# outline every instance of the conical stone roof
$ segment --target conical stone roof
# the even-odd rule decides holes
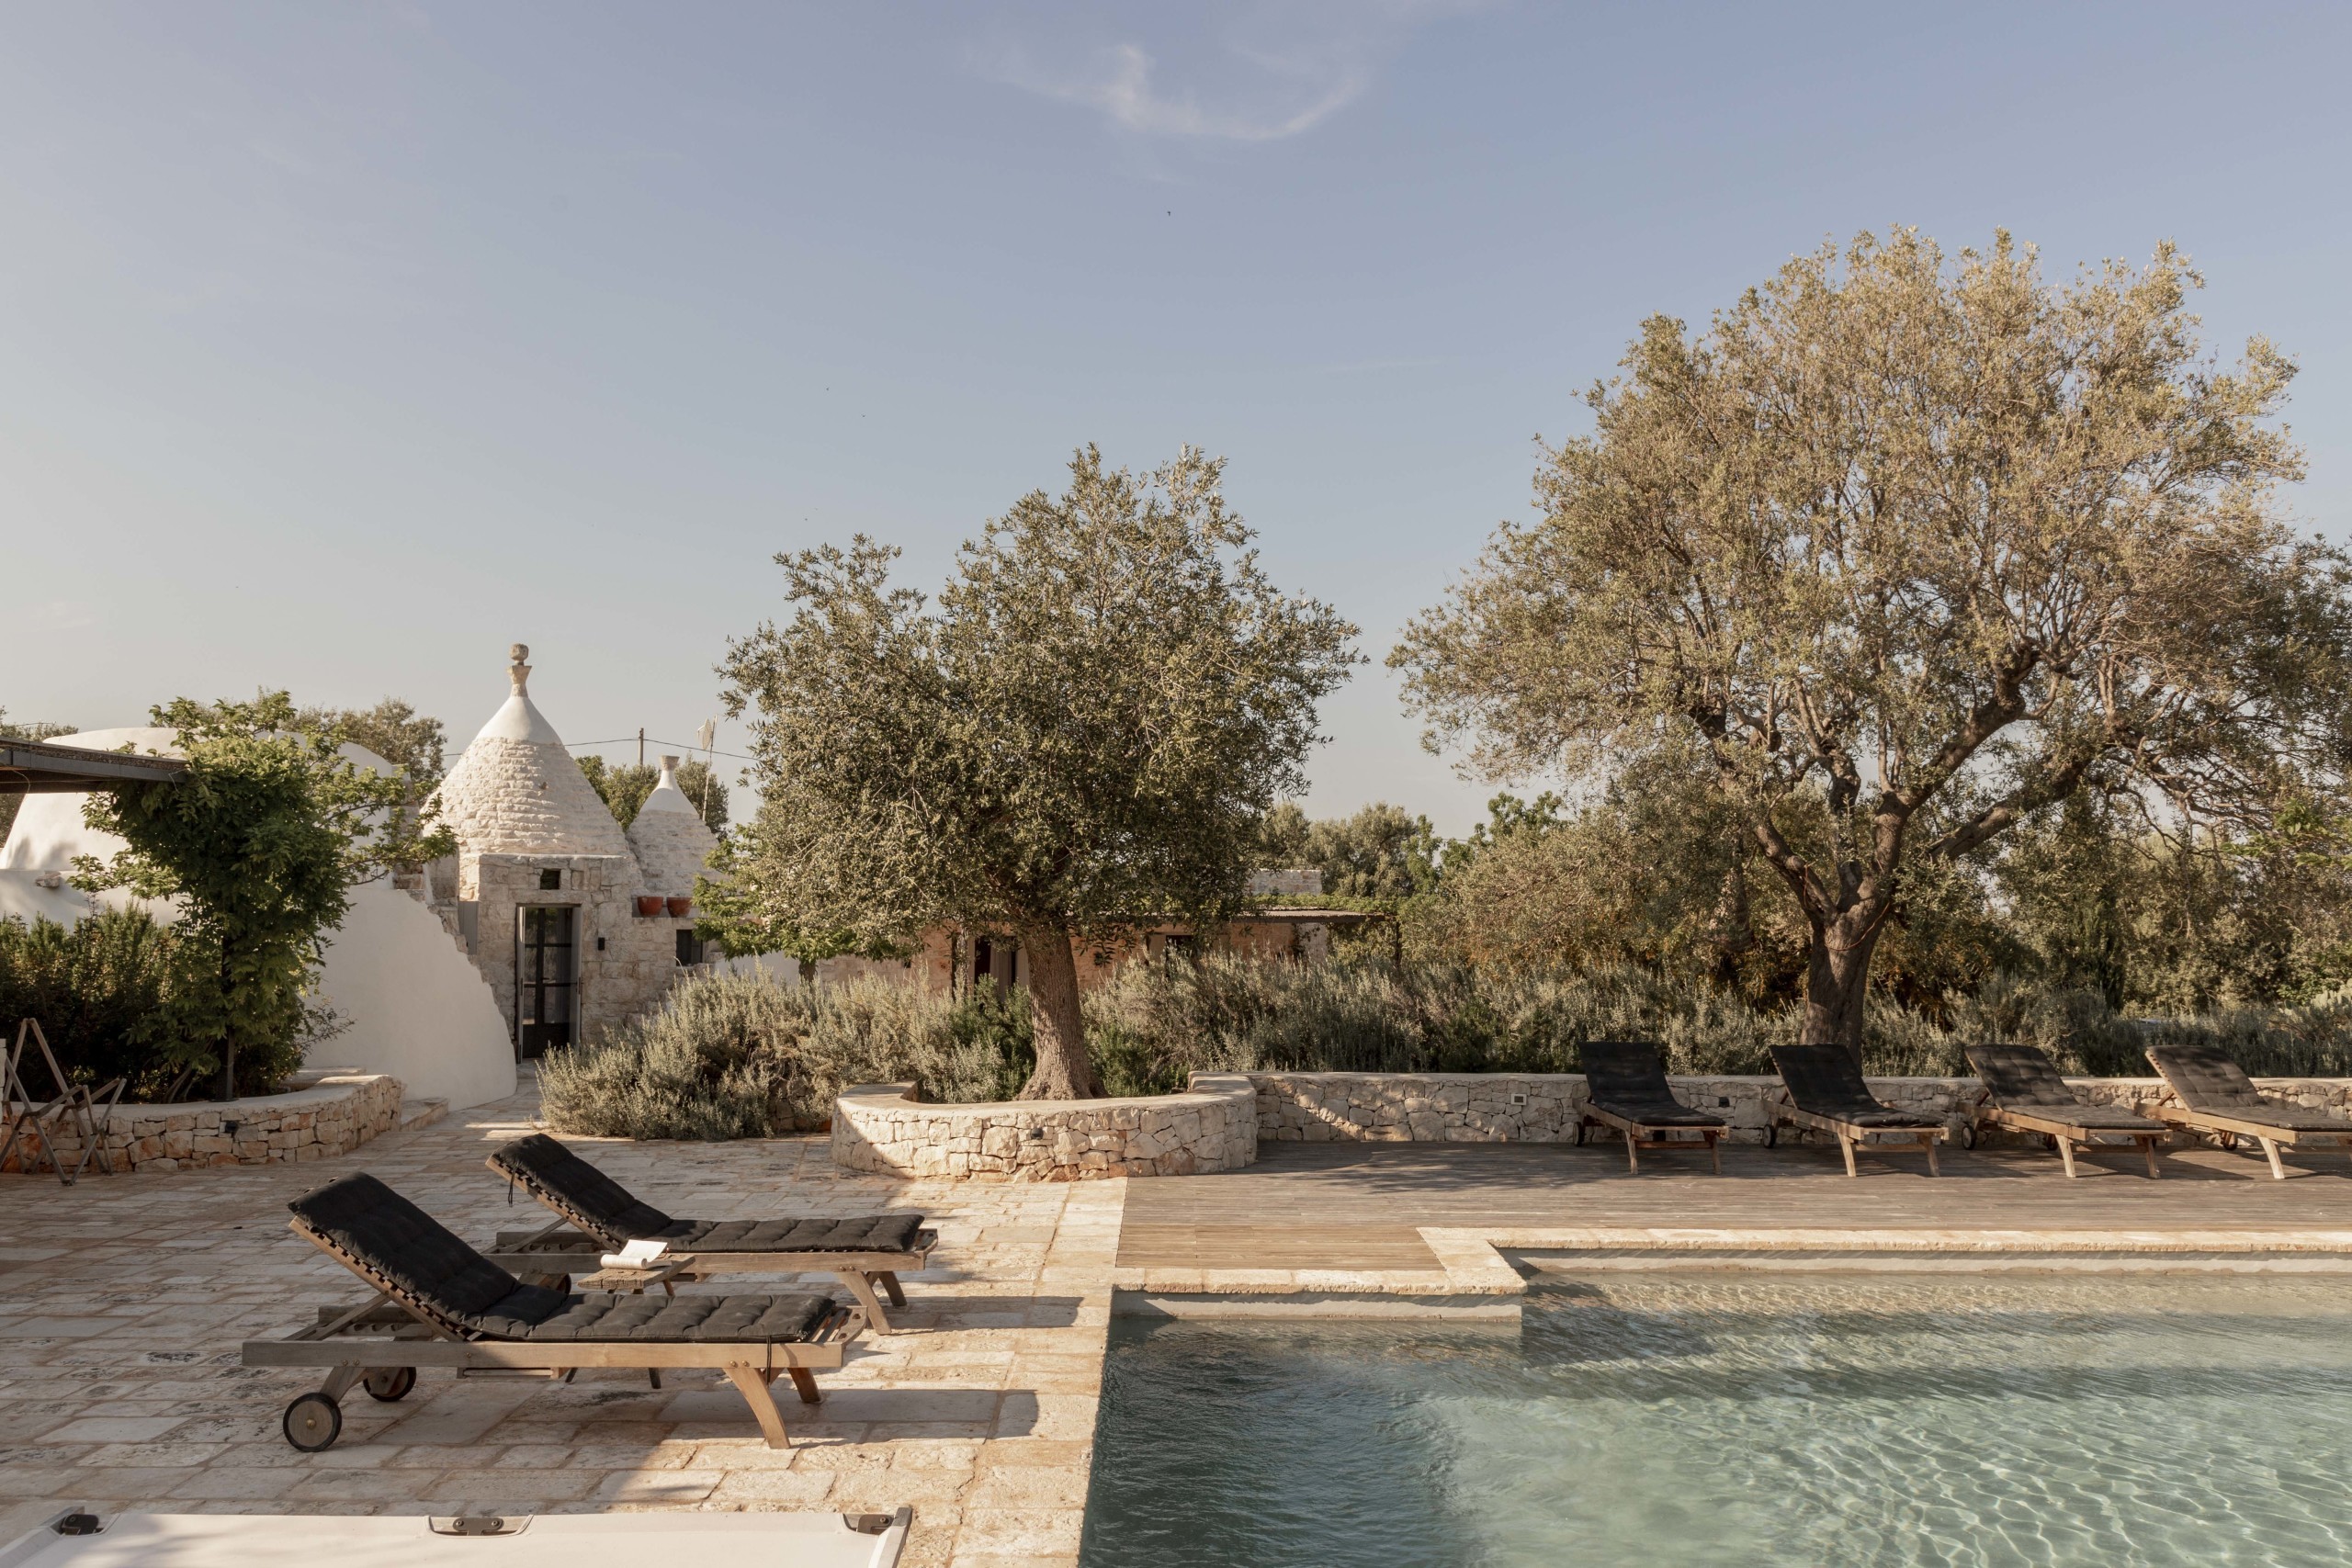
[[[689,896],[717,840],[675,782],[676,756],[662,756],[660,779],[630,824],[626,836],[638,859],[648,892]]]
[[[454,830],[463,853],[629,854],[629,846],[614,818],[527,693],[527,647],[517,643],[510,649],[512,694],[475,738],[439,786],[440,819]]]

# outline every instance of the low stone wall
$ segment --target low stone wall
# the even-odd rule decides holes
[[[1268,1141],[1572,1142],[1586,1094],[1583,1075],[1407,1075],[1327,1073],[1246,1074],[1255,1089],[1258,1139]],[[1731,1122],[1730,1142],[1763,1142],[1768,1100],[1783,1097],[1776,1077],[1724,1076],[1670,1077],[1676,1096],[1696,1108],[1715,1110]],[[1984,1096],[1984,1085],[1973,1078],[1873,1077],[1867,1080],[1873,1093],[1890,1105],[1960,1123],[1971,1120]],[[2300,1104],[2352,1115],[2352,1079],[2256,1079],[2265,1091]],[[2069,1079],[2093,1101],[2138,1108],[2174,1100],[2161,1078]],[[1987,1134],[1984,1142],[2030,1141],[2030,1134]]]
[[[913,1084],[849,1087],[836,1100],[831,1134],[831,1157],[842,1168],[909,1177],[942,1177],[980,1180],[1069,1180],[1216,1172],[1240,1168],[1257,1158],[1259,1092],[1240,1075],[1194,1075],[1187,1092],[1166,1096],[1082,1100],[935,1104],[915,1100]]]
[[[105,1115],[101,1143],[117,1171],[152,1172],[219,1166],[294,1163],[345,1153],[399,1125],[404,1089],[400,1080],[383,1074],[332,1076],[294,1092],[221,1102],[117,1106]],[[42,1123],[58,1136],[58,1155],[69,1169],[81,1156],[81,1142],[69,1116]],[[5,1169],[23,1169],[20,1154],[12,1151]],[[35,1168],[47,1171],[47,1161],[36,1158]],[[100,1167],[95,1158],[87,1168],[94,1173]]]

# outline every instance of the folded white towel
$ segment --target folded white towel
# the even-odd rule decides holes
[[[620,1252],[604,1254],[600,1260],[602,1267],[609,1269],[643,1269],[650,1266],[668,1250],[668,1242],[640,1238],[629,1241]]]

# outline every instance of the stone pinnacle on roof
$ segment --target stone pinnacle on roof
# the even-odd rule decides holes
[[[648,892],[689,896],[717,840],[675,782],[678,756],[661,756],[661,777],[628,829],[627,839],[638,858]]]
[[[443,782],[438,792],[441,818],[458,836],[461,853],[628,854],[629,848],[612,815],[527,693],[528,648],[517,642],[510,647],[510,696],[483,727]]]

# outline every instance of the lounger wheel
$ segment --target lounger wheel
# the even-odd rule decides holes
[[[1780,1130],[1780,1123],[1776,1121],[1768,1123],[1765,1145],[1768,1148],[1776,1147]]]
[[[1977,1145],[1980,1131],[1976,1124],[1972,1122],[1963,1124],[1961,1131],[1961,1141],[1963,1147],[1973,1150]]]
[[[395,1402],[404,1398],[417,1383],[415,1369],[409,1367],[371,1370],[363,1380],[363,1386],[371,1397],[381,1402]]]
[[[287,1406],[282,1422],[283,1431],[290,1446],[302,1452],[321,1452],[334,1444],[340,1434],[342,1417],[338,1403],[322,1393],[314,1391],[299,1395]]]

